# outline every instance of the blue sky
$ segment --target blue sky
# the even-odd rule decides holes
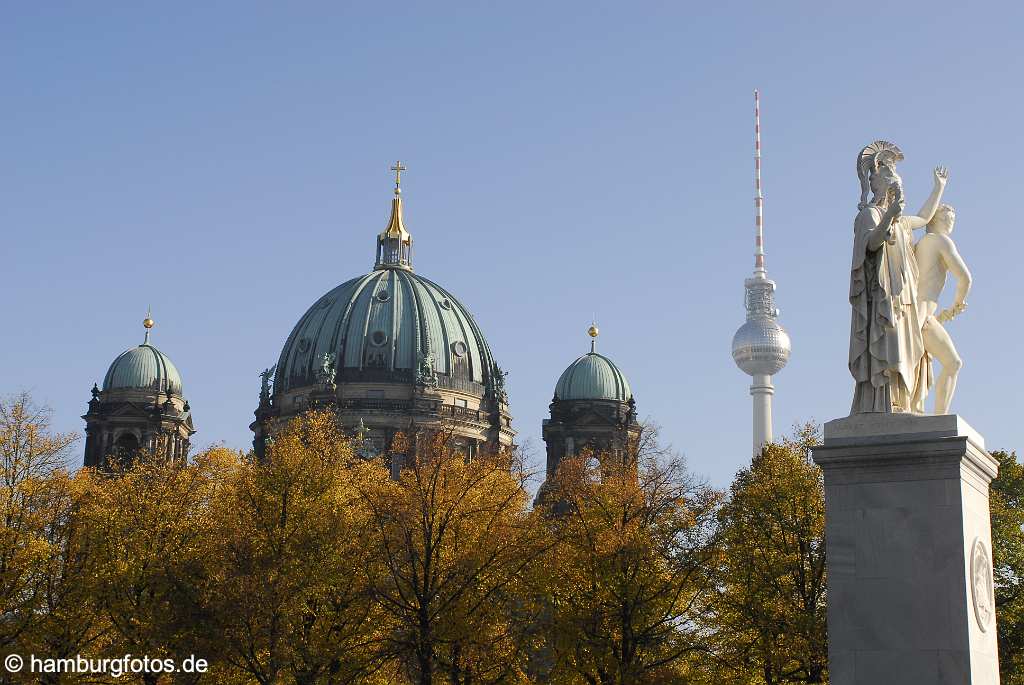
[[[1020,6],[910,5],[880,9],[863,6],[648,3],[143,3],[9,4],[0,23],[0,82],[3,92],[0,199],[5,289],[0,314],[0,393],[28,390],[53,408],[58,429],[80,431],[90,388],[118,353],[142,340],[141,320],[151,303],[157,324],[152,340],[180,367],[199,431],[194,443],[246,447],[262,369],[274,363],[293,324],[321,293],[371,268],[375,235],[388,219],[393,160],[403,160],[407,225],[416,239],[416,270],[450,289],[472,310],[504,369],[520,441],[541,452],[540,427],[559,372],[588,347],[585,330],[595,312],[603,333],[598,346],[629,376],[640,408],[699,473],[721,486],[750,458],[750,383],[729,357],[731,336],[743,320],[742,283],[753,267],[752,89],[761,88],[767,265],[794,349],[790,365],[776,377],[775,432],[803,419],[827,420],[847,414],[853,385],[846,367],[851,229],[859,192],[853,164],[860,147],[879,137],[898,142],[907,156],[902,168],[911,210],[924,202],[936,163],[950,167],[947,199],[957,208],[956,241],[975,278],[968,311],[948,327],[966,361],[953,407],[996,448],[1024,449],[1024,423],[1020,419],[1020,259],[1024,249],[1018,209],[1022,176]]]

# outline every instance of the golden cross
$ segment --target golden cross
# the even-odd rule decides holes
[[[400,161],[397,161],[395,165],[389,168],[396,173],[396,190],[400,189],[400,176],[401,172],[407,170],[407,167],[403,166]]]

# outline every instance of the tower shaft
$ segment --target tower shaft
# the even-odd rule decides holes
[[[756,374],[750,387],[750,392],[753,402],[753,453],[758,454],[765,445],[773,441],[772,416],[772,398],[774,391],[770,375]]]

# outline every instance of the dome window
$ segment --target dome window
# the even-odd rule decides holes
[[[444,309],[450,310],[452,306],[450,300],[446,298],[445,299],[440,300],[439,305]]]
[[[300,353],[305,353],[309,351],[311,344],[308,338],[302,337],[298,342],[298,348]]]
[[[372,344],[379,347],[385,345],[388,340],[388,335],[382,331],[373,331],[370,340]]]
[[[461,341],[457,341],[451,344],[452,352],[458,357],[464,357],[467,352],[467,347],[465,343]]]
[[[375,295],[376,299],[381,302],[386,302],[390,299],[390,295],[387,290],[379,290]]]

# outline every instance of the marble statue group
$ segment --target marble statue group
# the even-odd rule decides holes
[[[856,382],[851,414],[878,412],[924,414],[926,396],[935,388],[935,415],[947,415],[962,362],[944,324],[964,311],[972,277],[950,236],[956,218],[953,208],[940,202],[949,176],[944,167],[935,168],[933,192],[916,215],[904,214],[903,184],[895,166],[905,158],[897,146],[886,141],[875,141],[858,154],[857,170],[861,185],[861,197],[854,226],[854,241],[849,298],[852,306],[849,368]],[[958,283],[953,306],[940,312],[938,298],[951,271]],[[932,374],[932,358],[937,359],[942,367],[937,380]],[[925,233],[915,245],[913,231],[925,228]]]
[[[856,382],[851,415],[825,422],[822,445],[813,448],[813,460],[821,469],[824,484],[829,682],[833,685],[904,685],[908,683],[969,683],[1000,684],[989,499],[990,485],[999,473],[999,461],[986,451],[984,437],[950,408],[962,362],[946,327],[965,309],[972,278],[951,237],[956,215],[942,200],[949,176],[945,167],[934,168],[934,189],[916,214],[904,213],[904,187],[896,166],[905,158],[899,148],[888,141],[875,141],[861,150],[856,163],[862,194],[855,223],[849,299],[852,306],[849,368]],[[957,283],[952,304],[943,310],[938,303],[950,273]],[[934,396],[934,412],[924,411],[929,393]]]

